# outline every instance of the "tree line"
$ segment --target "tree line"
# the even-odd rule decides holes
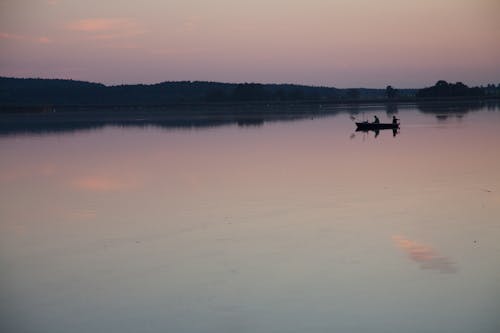
[[[497,96],[500,89],[500,84],[496,88],[492,83],[486,87],[469,87],[462,82],[450,83],[443,80],[439,80],[434,86],[421,89],[417,91],[416,98],[442,98],[465,97],[483,97],[488,95]]]
[[[37,104],[56,105],[157,105],[173,103],[233,102],[248,101],[283,101],[306,100],[333,100],[342,98],[343,94],[342,90],[330,87],[318,87],[287,84],[270,84],[244,83],[240,84],[196,81],[178,81],[147,85],[143,84],[129,85],[106,86],[102,84],[71,80],[0,78],[0,105],[14,105],[18,104],[31,105]]]
[[[0,106],[19,105],[117,105],[157,105],[177,103],[218,103],[256,101],[269,102],[294,101],[337,101],[390,100],[435,99],[461,97],[500,97],[500,84],[496,86],[492,84],[485,87],[469,87],[460,82],[452,83],[440,80],[434,86],[421,89],[396,89],[389,85],[384,89],[369,89],[365,88],[341,89],[330,87],[321,87],[290,84],[226,83],[198,81],[184,81],[166,82],[148,85],[144,84],[108,86],[98,83],[71,80],[49,79],[24,79],[0,77]]]

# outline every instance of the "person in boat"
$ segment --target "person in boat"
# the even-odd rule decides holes
[[[380,123],[379,118],[375,115],[374,117],[375,119],[373,123],[375,124],[379,124]]]
[[[397,118],[393,115],[392,123],[393,125],[397,125],[399,123],[399,119]]]

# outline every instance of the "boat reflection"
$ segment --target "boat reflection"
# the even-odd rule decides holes
[[[374,138],[377,138],[379,135],[381,130],[391,130],[394,138],[395,137],[399,134],[400,134],[400,129],[398,128],[391,128],[375,129],[371,129],[363,128],[364,129],[358,128],[357,127],[356,132],[361,132],[365,133],[374,132]]]

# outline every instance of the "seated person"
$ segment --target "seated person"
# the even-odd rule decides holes
[[[374,117],[375,119],[373,123],[375,124],[379,124],[380,123],[379,118],[375,115]]]

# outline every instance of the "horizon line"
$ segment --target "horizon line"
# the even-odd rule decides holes
[[[406,88],[398,87],[392,84],[388,84],[384,87],[371,87],[363,86],[342,88],[334,86],[320,85],[296,83],[284,82],[280,83],[272,82],[257,82],[253,81],[237,82],[203,80],[169,80],[152,83],[126,83],[108,84],[96,81],[91,81],[79,79],[52,77],[26,77],[4,76],[0,74],[0,79],[15,79],[38,80],[52,80],[69,81],[89,83],[102,85],[106,87],[127,86],[140,85],[151,86],[166,83],[177,83],[186,82],[193,83],[197,82],[204,83],[231,84],[237,85],[242,84],[278,85],[287,85],[320,88],[325,88],[341,90],[358,89],[364,89],[385,90],[388,86],[392,86],[392,88],[400,90],[416,90],[433,86],[439,81],[445,81],[449,83],[463,83],[470,87],[474,87],[474,86],[470,86],[462,81],[456,81],[456,82],[440,79],[435,81],[433,85],[419,87],[417,88]],[[475,87],[487,86],[489,84],[500,85],[500,83],[489,82],[484,84],[475,86]]]

